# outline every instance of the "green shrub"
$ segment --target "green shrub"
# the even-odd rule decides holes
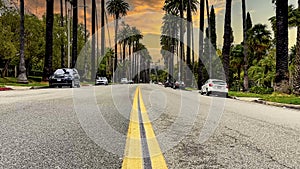
[[[266,87],[259,86],[255,86],[251,88],[250,87],[250,91],[251,93],[262,94],[271,94],[275,91],[273,90],[275,89]]]

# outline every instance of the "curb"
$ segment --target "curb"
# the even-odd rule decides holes
[[[278,107],[287,108],[300,110],[300,105],[296,105],[288,104],[280,103],[272,102],[261,100],[254,100],[256,101],[252,101],[254,102],[266,105],[269,105]]]
[[[266,101],[256,98],[254,98],[250,100],[243,99],[239,99],[238,97],[233,96],[229,96],[230,99],[241,100],[239,101],[250,102],[258,103],[260,104],[272,106],[284,108],[288,108],[293,109],[300,110],[300,105],[294,105],[290,104],[278,103],[274,102]]]

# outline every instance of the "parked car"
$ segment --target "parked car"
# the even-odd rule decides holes
[[[121,82],[120,80],[121,84],[128,84],[128,82],[127,78],[121,78]]]
[[[77,70],[73,68],[74,69],[67,68],[63,68],[61,69],[57,69],[54,73],[54,74],[49,77],[49,87],[56,87],[69,86],[70,88],[79,87],[80,87],[80,75],[79,75]]]
[[[166,82],[165,80],[164,87],[169,87],[173,88],[174,84],[172,80],[167,80]]]
[[[182,81],[176,81],[174,84],[173,88],[176,89],[185,89],[185,83]]]
[[[95,85],[108,85],[108,79],[105,77],[97,77],[95,81]]]
[[[132,80],[128,80],[128,84],[133,84],[135,82]]]
[[[205,83],[201,88],[201,89],[200,93],[202,94],[211,95],[209,94],[214,94],[227,97],[228,95],[228,86],[226,82],[222,80],[216,79],[208,79]]]

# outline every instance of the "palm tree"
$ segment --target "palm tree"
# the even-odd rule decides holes
[[[242,0],[242,9],[243,25],[243,37],[244,53],[244,86],[243,90],[247,92],[249,90],[249,86],[248,69],[248,47],[246,42],[247,40],[247,33],[248,27],[247,29],[246,14],[246,4],[245,0]]]
[[[163,8],[167,13],[171,13],[173,12],[177,13],[179,10],[180,18],[180,42],[180,75],[179,80],[181,80],[181,76],[183,72],[182,65],[182,61],[185,60],[184,55],[184,47],[183,43],[184,37],[184,27],[183,29],[184,11],[190,10],[187,12],[188,18],[187,16],[187,20],[190,24],[192,21],[192,17],[191,13],[197,11],[197,7],[198,1],[196,0],[166,0]],[[190,49],[191,45],[188,45],[187,52],[187,63],[189,63],[190,65],[191,59],[191,51]],[[190,38],[191,32],[189,29],[188,34],[189,32],[188,38]],[[188,39],[189,42],[192,42],[190,41],[192,40]]]
[[[72,0],[73,10],[73,32],[72,49],[72,66],[70,67],[74,68],[76,64],[77,58],[77,41],[78,41],[77,37],[78,21],[78,0]]]
[[[203,56],[204,40],[203,42],[204,36],[203,37],[204,27],[204,11],[205,3],[204,5],[205,1],[204,0],[200,0],[200,26],[199,30],[200,28],[199,35],[199,45],[198,62],[198,80],[197,82],[199,91],[201,89],[203,78],[202,71],[203,67],[203,63],[202,63],[201,59]]]
[[[53,45],[53,32],[54,12],[54,0],[47,0],[46,11],[46,47],[44,67],[43,74],[43,81],[48,81],[50,76],[52,72],[52,65]]]
[[[226,0],[225,18],[224,31],[224,36],[223,49],[222,53],[223,57],[223,63],[225,74],[225,76],[227,84],[229,84],[229,57],[231,45],[231,36],[232,32],[231,25],[231,10],[232,0]]]
[[[289,80],[288,59],[288,1],[284,0],[276,0],[276,26],[277,30],[276,39],[276,70],[275,87],[275,91],[286,93],[289,93]]]
[[[65,54],[64,50],[63,37],[61,34],[61,67],[65,67],[64,62],[64,58]],[[63,29],[64,25],[64,21],[63,6],[63,0],[60,0],[60,13],[61,25],[60,25]]]
[[[108,13],[114,17],[115,23],[115,56],[115,60],[114,65],[115,65],[114,69],[118,68],[117,67],[118,52],[117,39],[118,25],[118,21],[120,18],[121,17],[127,15],[127,11],[129,10],[129,4],[123,0],[109,0],[107,3],[107,7]]]
[[[101,56],[103,56],[105,52],[105,0],[101,0]]]
[[[91,79],[92,81],[95,77],[95,43],[96,39],[95,35],[96,19],[96,0],[92,0],[92,45],[91,60]]]
[[[296,19],[296,22],[298,26],[297,27],[297,40],[296,49],[295,66],[295,70],[294,74],[293,81],[294,94],[299,95],[300,95],[300,26],[299,26],[300,24],[299,17],[295,17],[299,19]],[[300,12],[300,0],[298,0],[298,15]]]
[[[25,32],[24,34],[24,0],[21,0],[20,3],[20,35],[20,59],[19,68],[18,83],[28,83],[28,82],[26,74],[25,60],[24,53],[24,45],[25,41],[24,36]]]
[[[252,59],[256,59],[259,62],[268,51],[268,50],[271,46],[271,33],[268,29],[267,31],[267,26],[262,24],[256,24],[258,25],[254,25],[253,28],[249,29],[248,32],[248,36],[247,43],[249,46],[249,50],[254,54],[254,58]],[[250,61],[252,61],[251,59]]]

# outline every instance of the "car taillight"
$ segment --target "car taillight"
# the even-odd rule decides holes
[[[214,85],[210,83],[209,86],[210,87],[212,87]]]

